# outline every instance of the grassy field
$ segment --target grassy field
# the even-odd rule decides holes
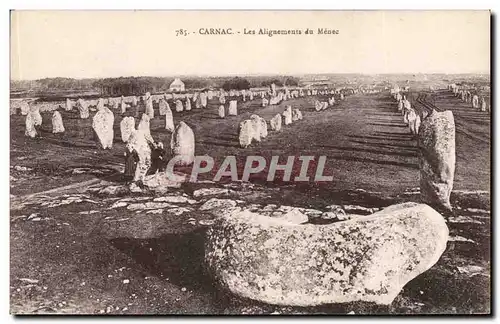
[[[457,126],[456,143],[457,160],[452,204],[455,208],[454,221],[448,221],[450,236],[469,239],[449,242],[447,250],[435,266],[409,283],[389,308],[360,304],[330,305],[314,308],[277,307],[240,299],[217,292],[202,270],[204,220],[213,219],[212,215],[197,210],[203,199],[184,207],[190,211],[177,215],[167,211],[161,214],[145,213],[109,207],[121,198],[85,193],[87,201],[47,208],[41,205],[52,199],[60,201],[69,190],[44,196],[19,209],[14,202],[11,214],[11,313],[98,313],[122,314],[219,313],[282,314],[305,313],[401,313],[410,314],[433,313],[488,313],[490,309],[490,113],[474,111],[444,90],[432,95],[438,108],[453,110]],[[218,165],[227,156],[237,156],[240,174],[247,155],[260,155],[266,158],[307,155],[328,157],[324,174],[333,176],[333,182],[284,182],[280,177],[270,184],[265,179],[266,171],[250,178],[255,187],[247,190],[245,185],[225,183],[236,188],[231,198],[241,200],[245,204],[278,204],[320,209],[332,204],[350,204],[368,207],[384,207],[400,201],[419,201],[414,188],[419,187],[419,177],[416,141],[404,124],[394,102],[386,94],[354,95],[322,112],[314,111],[315,96],[289,100],[277,106],[261,108],[260,99],[238,104],[239,115],[220,120],[217,116],[218,101],[209,101],[209,108],[173,114],[175,123],[182,120],[192,127],[196,138],[196,155],[211,155]],[[119,124],[121,117],[115,112],[115,143],[111,151],[98,150],[91,127],[92,119],[81,120],[76,112],[62,112],[66,133],[62,135],[51,134],[51,113],[42,113],[44,122],[38,139],[24,137],[24,117],[11,115],[11,193],[16,202],[26,195],[77,183],[120,183],[121,177],[114,174],[122,169],[124,146],[120,139]],[[286,105],[301,109],[304,119],[284,128],[279,134],[271,132],[266,139],[245,149],[239,149],[237,135],[239,122],[254,113],[268,119],[284,110]],[[154,139],[169,143],[171,134],[164,130],[163,115],[150,123]],[[193,184],[171,191],[175,195],[190,197],[193,191],[205,184]],[[154,199],[156,195],[147,192],[134,199]],[[203,179],[211,180],[216,171],[203,175]],[[16,170],[15,166],[28,167],[28,171]]]

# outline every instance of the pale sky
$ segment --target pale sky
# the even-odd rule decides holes
[[[95,77],[143,76],[278,74],[331,73],[490,73],[490,12],[484,11],[259,11],[14,11],[11,17],[11,79],[35,79],[47,77],[72,77],[76,78]],[[258,30],[258,28],[303,30],[307,28],[314,30],[315,35],[243,35],[244,28]],[[234,35],[199,35],[199,28],[232,28]],[[317,28],[338,29],[339,35],[317,35]],[[191,33],[187,36],[175,36],[175,30],[183,28]]]

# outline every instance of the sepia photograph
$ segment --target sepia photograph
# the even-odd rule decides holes
[[[492,12],[486,10],[10,10],[10,153],[9,306],[11,315],[468,315],[483,316],[492,314],[491,134],[492,130],[491,48]]]

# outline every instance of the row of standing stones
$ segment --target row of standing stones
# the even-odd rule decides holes
[[[445,250],[448,237],[448,229],[443,217],[433,208],[451,210],[449,199],[452,187],[455,163],[455,130],[452,112],[433,112],[423,121],[418,133],[421,197],[426,204],[408,203],[391,206],[367,217],[348,220],[327,225],[319,225],[295,223],[291,220],[276,219],[238,208],[232,208],[219,212],[217,220],[208,231],[205,246],[205,264],[208,271],[220,287],[240,296],[272,304],[295,306],[311,306],[329,303],[341,303],[357,301],[374,302],[378,304],[390,304],[406,283],[434,265]],[[195,154],[191,139],[179,147],[191,148],[187,152],[176,152],[182,156]]]
[[[220,212],[216,221],[208,230],[205,245],[205,267],[219,287],[241,297],[276,305],[304,306],[362,301],[389,306],[408,282],[433,266],[439,259],[446,248],[449,234],[445,219],[437,210],[451,210],[450,200],[455,166],[455,129],[452,111],[439,112],[433,111],[423,121],[418,134],[421,199],[423,203],[409,202],[390,206],[369,216],[342,221],[326,225],[302,224],[289,220],[277,219],[236,207]]]

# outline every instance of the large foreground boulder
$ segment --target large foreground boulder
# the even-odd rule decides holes
[[[442,216],[426,204],[405,203],[391,206],[371,215],[326,225],[299,224],[233,208],[222,214],[208,231],[205,246],[205,267],[217,284],[239,296],[271,304],[297,306],[309,306],[332,303],[343,303],[359,301],[372,302],[385,305],[390,304],[399,293],[405,284],[434,265],[445,250],[448,238],[448,229]]]
[[[450,111],[438,112],[434,110],[423,121],[420,127],[418,139],[419,148],[420,188],[422,201],[436,207],[443,207],[451,211],[450,196],[453,186],[455,167],[455,127],[453,113]]]

